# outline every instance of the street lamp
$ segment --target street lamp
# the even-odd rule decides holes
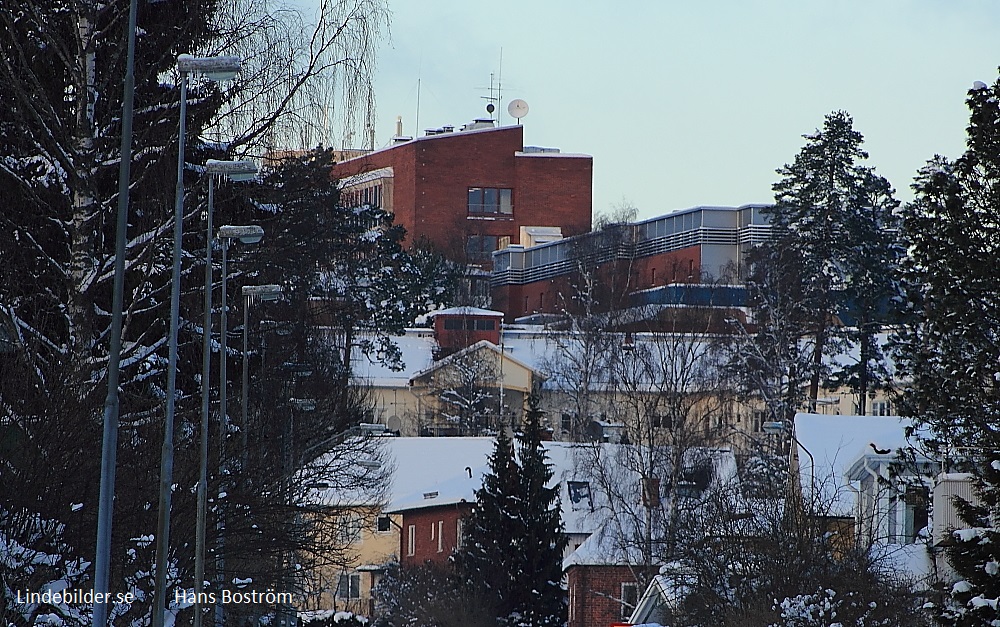
[[[764,432],[770,434],[777,434],[788,433],[794,443],[806,453],[810,460],[810,499],[815,489],[815,459],[812,454],[796,437],[793,430],[788,430],[784,421],[768,421],[763,423],[761,427]]]
[[[118,390],[120,377],[125,264],[127,234],[130,170],[132,158],[132,130],[134,107],[134,68],[137,13],[137,0],[130,0],[122,112],[122,133],[119,170],[119,182],[115,246],[112,315],[108,361],[108,389],[104,405],[100,486],[99,493],[94,581],[95,599],[103,599],[108,592],[115,480],[120,411]],[[107,623],[108,605],[102,600],[94,600],[92,623],[98,625]],[[4,344],[0,337],[0,353]]]
[[[204,566],[206,535],[207,501],[207,477],[209,430],[211,338],[212,314],[212,282],[213,278],[212,261],[214,198],[214,182],[216,176],[225,176],[231,180],[249,180],[256,176],[257,166],[251,161],[231,161],[207,160],[205,170],[209,177],[208,186],[208,204],[206,219],[206,234],[202,379],[202,400],[200,454],[200,471],[197,489],[197,508],[196,531],[194,627],[200,627],[202,622],[202,612],[201,601],[204,584]],[[224,433],[220,433],[220,438],[224,438]]]
[[[227,288],[227,253],[230,240],[237,239],[244,243],[251,244],[260,242],[264,235],[264,229],[258,225],[248,225],[244,226],[224,225],[218,229],[218,237],[221,241],[221,289],[220,334],[219,401],[219,431],[220,435],[219,450],[220,482],[224,472],[225,446],[225,435],[228,429],[227,388],[228,335],[227,320],[228,299]],[[216,557],[218,586],[220,590],[224,584],[224,516],[223,505],[220,501],[218,519],[219,537]],[[223,608],[221,602],[216,602],[216,623],[221,626],[223,622]],[[238,171],[238,166],[234,166],[234,170]]]
[[[240,60],[235,57],[194,57],[190,55],[180,55],[176,61],[180,77],[179,129],[177,173],[175,197],[173,240],[173,262],[171,282],[170,324],[168,342],[167,382],[164,436],[161,452],[161,463],[158,520],[157,527],[154,596],[152,627],[163,627],[166,592],[166,577],[169,543],[169,529],[173,472],[173,440],[176,386],[177,344],[180,308],[184,171],[187,94],[187,81],[190,74],[201,74],[212,80],[226,80],[234,77],[240,68]]]
[[[248,340],[249,308],[251,301],[255,298],[261,301],[271,301],[276,300],[280,297],[282,290],[281,286],[271,284],[267,285],[249,285],[241,287],[244,298],[243,337],[242,358],[241,412],[242,457],[244,466],[248,442],[248,363],[249,359]]]

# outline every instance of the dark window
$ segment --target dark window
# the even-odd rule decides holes
[[[513,211],[512,190],[508,188],[491,188],[473,187],[468,189],[468,214],[496,214],[511,215]]]
[[[452,318],[446,318],[444,321],[444,329],[449,330],[462,330],[464,325],[462,319]]]
[[[466,249],[467,255],[470,260],[487,260],[492,258],[492,252],[497,251],[498,237],[489,235],[475,236],[476,235],[467,237]]]
[[[591,490],[589,482],[581,481],[570,481],[566,483],[572,510],[582,510],[586,509],[593,510],[593,504]]]
[[[628,619],[631,615],[638,601],[638,588],[636,583],[621,583],[621,619]]]
[[[389,516],[379,516],[377,520],[377,532],[387,532],[391,531],[391,520]]]
[[[342,599],[356,599],[360,598],[360,574],[349,574],[345,573],[340,575],[336,596]]]

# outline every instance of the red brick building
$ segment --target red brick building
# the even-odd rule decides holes
[[[438,344],[434,359],[439,359],[482,341],[487,341],[495,345],[501,345],[501,330],[503,319],[503,313],[474,307],[455,307],[433,312],[434,336]]]
[[[568,620],[567,627],[609,627],[617,623],[626,623],[639,599],[645,590],[640,588],[636,580],[634,567],[619,565],[571,565],[566,572],[568,596]]]
[[[439,565],[446,565],[449,558],[456,548],[460,547],[463,519],[471,513],[474,505],[473,501],[448,499],[440,503],[435,502],[438,492],[430,492],[425,495],[430,505],[422,507],[418,504],[392,511],[402,516],[399,554],[400,564],[405,567],[422,565],[429,562]]]
[[[739,284],[742,277],[744,257],[749,247],[765,240],[770,231],[769,223],[759,204],[739,207],[697,207],[638,222],[612,226],[600,231],[565,238],[531,247],[511,246],[496,253],[491,281],[492,307],[505,313],[508,320],[539,314],[559,314],[580,304],[575,285],[580,283],[580,267],[587,268],[593,275],[593,297],[596,311],[621,310],[649,305],[707,307],[723,310],[740,306],[742,297]],[[733,317],[733,312],[726,312],[722,317]]]
[[[562,153],[555,149],[524,146],[522,126],[494,128],[491,120],[479,120],[458,131],[449,126],[417,139],[398,138],[392,146],[336,164],[331,175],[341,181],[345,203],[373,203],[395,214],[396,222],[405,228],[410,243],[428,242],[454,260],[472,263],[488,269],[492,266],[492,252],[510,244],[519,244],[521,227],[558,227],[564,237],[588,232],[591,228],[593,159],[590,155]]]

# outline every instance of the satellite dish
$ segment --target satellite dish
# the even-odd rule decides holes
[[[489,103],[486,107],[486,111],[490,114],[491,114],[495,111],[495,107],[493,103]]]
[[[527,115],[528,111],[528,105],[523,99],[514,99],[509,103],[507,109],[510,116],[519,120]]]

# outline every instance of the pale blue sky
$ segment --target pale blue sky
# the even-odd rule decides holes
[[[816,130],[828,112],[843,108],[853,115],[856,129],[864,134],[871,164],[891,181],[904,201],[915,170],[936,152],[955,158],[964,148],[964,130],[968,120],[964,99],[974,80],[994,83],[1000,63],[1000,3],[996,0],[661,0],[503,0],[482,3],[457,0],[391,0],[391,36],[383,43],[375,83],[377,106],[376,148],[387,144],[400,114],[407,134],[445,125],[458,126],[484,114],[491,72],[498,76],[502,48],[503,124],[514,123],[505,113],[508,100],[521,97],[531,109],[524,121],[526,143],[594,155],[594,213],[606,211],[624,198],[638,207],[641,218],[698,205],[732,205],[771,201],[775,169],[792,160],[804,142],[802,135]],[[419,129],[415,129],[418,77],[420,81]]]

